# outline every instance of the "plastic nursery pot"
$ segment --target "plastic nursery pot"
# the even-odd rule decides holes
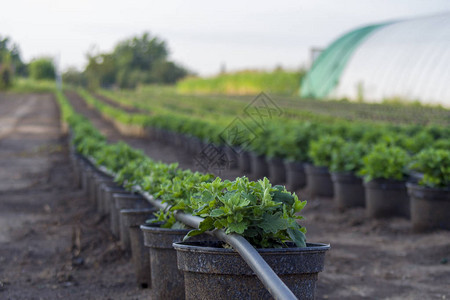
[[[414,231],[424,231],[432,229],[450,229],[450,188],[431,188],[422,186],[412,183],[407,183],[407,190],[410,198],[411,214],[411,219]]]
[[[184,299],[185,291],[183,272],[177,268],[177,254],[172,245],[176,242],[180,242],[189,231],[184,229],[173,229],[161,228],[155,224],[153,225],[143,225],[139,227],[143,231],[144,237],[144,244],[149,250],[151,277],[151,284],[152,290],[151,295],[151,299]],[[208,236],[202,235],[190,238],[190,240],[208,239]]]
[[[128,227],[120,210],[127,209],[135,209],[150,208],[153,206],[145,200],[142,196],[135,194],[113,194],[115,202],[115,212],[117,213],[117,217],[119,229],[119,235],[122,249],[127,252],[131,252],[131,244],[129,232]]]
[[[157,211],[155,208],[144,208],[140,209],[123,209],[121,212],[125,225],[128,227],[131,245],[131,250],[132,262],[134,267],[137,283],[139,287],[144,288],[151,287],[151,283],[150,262],[148,249],[145,247],[144,242],[143,234],[139,227],[144,224],[148,220],[154,218],[153,213]]]
[[[303,188],[306,184],[306,175],[304,169],[304,164],[301,162],[286,161],[283,163],[285,164],[286,174],[286,188],[291,191],[294,191],[300,188]]]
[[[334,193],[333,190],[333,185],[330,173],[327,167],[318,167],[311,164],[305,164],[305,171],[308,185],[308,189],[311,194],[311,196],[315,196],[332,197]]]
[[[233,147],[225,145],[223,148],[224,151],[228,161],[228,165],[230,169],[237,169],[239,165],[238,164],[238,152]]]
[[[260,155],[253,152],[250,154],[251,160],[251,165],[252,175],[253,179],[261,179],[265,177],[269,176],[269,169],[264,155]]]
[[[82,188],[84,193],[88,196],[89,196],[90,184],[91,173],[95,171],[93,170],[92,166],[88,163],[87,162],[83,164],[82,177],[81,175],[82,184]]]
[[[107,177],[94,170],[94,171],[90,173],[90,178],[88,195],[90,202],[97,206],[97,189],[101,181],[108,179]]]
[[[72,159],[72,165],[74,173],[74,184],[75,188],[82,188],[82,172],[85,163],[83,158],[79,155],[80,154],[74,153],[71,155]]]
[[[132,194],[120,187],[106,187],[104,190],[104,196],[105,194],[104,201],[105,199],[104,206],[107,211],[107,215],[109,212],[110,226],[110,230],[114,237],[118,238],[120,237],[119,218],[118,213],[115,207],[115,202],[114,195],[119,193],[128,195]]]
[[[272,299],[272,297],[254,273],[238,253],[231,249],[221,247],[222,242],[188,242],[173,244],[177,252],[178,268],[184,272],[185,288],[185,299]],[[331,246],[323,244],[307,244],[307,248],[286,248],[258,249],[259,253],[275,272],[299,299],[314,299],[315,289],[318,273],[322,271],[324,267],[325,253]]]
[[[112,178],[98,177],[95,182],[96,188],[96,198],[95,196],[97,210],[98,212],[103,214],[104,209],[103,207],[104,203],[103,196],[104,186],[117,187],[117,186]]]
[[[366,211],[368,217],[378,218],[382,218],[394,216],[401,216],[409,218],[410,214],[410,207],[405,182],[401,181],[385,179],[376,179],[365,183],[364,184],[365,189]]]
[[[194,142],[195,137],[190,136],[186,136],[185,142],[186,142],[185,148],[186,148],[189,153],[193,154],[195,149],[194,150],[194,146],[195,140]]]
[[[101,207],[102,209],[101,213],[104,214],[110,214],[111,212],[111,208],[112,204],[114,204],[113,194],[116,193],[122,193],[120,192],[126,193],[125,189],[116,185],[115,186],[103,185],[101,186],[102,190],[102,197],[101,199],[102,203]]]
[[[239,153],[238,158],[238,163],[240,172],[244,175],[247,175],[251,173],[251,160],[250,153],[247,151],[240,150],[238,153]]]
[[[106,181],[108,182],[104,182],[99,186],[98,195],[98,201],[97,199],[98,209],[99,213],[105,215],[110,213],[110,207],[109,202],[112,201],[108,198],[112,198],[112,193],[109,192],[112,191],[124,191],[124,189],[116,184],[116,183],[112,181],[110,182]]]
[[[334,199],[336,203],[338,208],[342,210],[347,208],[358,207],[365,207],[365,192],[362,179],[356,176],[352,173],[346,172],[332,172],[331,177],[333,182],[334,192]]]
[[[274,157],[272,158],[267,158],[267,162],[269,171],[269,177],[270,181],[274,184],[280,184],[285,183],[286,179],[286,173],[285,166],[282,158]]]

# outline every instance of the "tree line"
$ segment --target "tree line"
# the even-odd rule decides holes
[[[84,71],[79,72],[75,69],[70,69],[63,74],[63,81],[77,85],[88,86],[89,88],[104,87],[134,88],[140,84],[174,84],[189,73],[186,69],[172,61],[168,59],[169,53],[166,42],[157,37],[152,36],[148,33],[119,42],[114,48],[112,52],[96,54],[87,54],[88,63]]]
[[[93,89],[100,87],[109,88],[113,87],[124,88],[134,88],[140,84],[173,84],[190,73],[185,68],[169,59],[169,52],[166,42],[158,37],[152,36],[148,33],[144,33],[140,36],[136,36],[117,43],[112,52],[92,54],[87,54],[88,63],[84,70],[80,71],[74,68],[70,68],[62,74],[64,83],[83,86]],[[36,58],[27,64],[22,61],[18,45],[11,42],[8,37],[2,38],[0,35],[0,89],[6,89],[12,85],[14,76],[29,77],[36,80],[47,79],[54,79],[56,72],[53,59],[49,57]]]

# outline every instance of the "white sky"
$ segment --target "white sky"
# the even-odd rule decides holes
[[[170,50],[171,58],[202,75],[210,75],[218,72],[223,63],[228,70],[247,68],[272,68],[278,64],[292,69],[307,64],[311,46],[324,47],[342,33],[362,25],[390,20],[433,14],[450,10],[450,0],[296,0],[258,1],[254,0],[208,1],[204,0],[150,1],[128,0],[124,1],[106,0],[13,0],[2,3],[0,13],[0,36],[7,36],[20,45],[22,56],[25,61],[44,55],[59,56],[62,68],[74,66],[80,69],[86,65],[85,55],[89,50],[110,51],[118,41],[148,31],[166,40]]]

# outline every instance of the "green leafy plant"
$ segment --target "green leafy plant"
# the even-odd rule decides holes
[[[211,174],[204,174],[197,172],[194,173],[189,170],[180,170],[175,177],[170,180],[166,179],[160,186],[160,191],[155,196],[160,198],[162,202],[168,205],[167,208],[156,213],[156,219],[151,221],[153,223],[160,222],[162,223],[161,227],[166,228],[178,228],[183,227],[175,218],[174,212],[178,211],[182,211],[186,213],[192,213],[191,203],[190,201],[193,194],[197,192],[197,189],[200,184],[206,182],[212,182],[214,176]]]
[[[430,148],[421,151],[413,157],[410,169],[423,173],[423,178],[419,182],[419,184],[425,186],[433,188],[444,188],[450,186],[450,151],[448,150]]]
[[[332,157],[330,167],[330,171],[335,172],[348,172],[357,173],[362,167],[362,157],[366,154],[367,150],[367,146],[361,143],[349,142],[343,144],[340,148],[336,149],[332,152]]]
[[[337,136],[329,135],[325,135],[316,141],[312,141],[310,145],[309,154],[311,158],[314,165],[317,166],[321,166],[330,167],[332,159],[332,155],[335,150],[340,149],[345,142],[344,139]]]
[[[289,193],[283,186],[272,186],[267,178],[254,182],[249,181],[245,176],[232,181],[222,181],[219,177],[210,183],[202,183],[198,189],[198,193],[192,197],[191,202],[193,214],[204,218],[199,229],[192,230],[186,237],[194,236],[215,229],[224,229],[227,234],[233,233],[242,234],[253,246],[264,248],[283,247],[287,241],[292,241],[299,247],[305,247],[305,234],[306,230],[296,222],[303,217],[296,215],[306,206],[306,201],[300,201],[296,195]]]
[[[389,146],[384,143],[374,145],[370,152],[365,156],[363,158],[363,166],[359,174],[365,176],[365,181],[369,181],[375,179],[384,179],[403,180],[407,177],[406,166],[410,161],[410,157],[404,149],[396,146]]]

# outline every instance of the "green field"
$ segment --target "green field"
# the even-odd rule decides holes
[[[292,71],[276,70],[271,72],[246,70],[232,73],[225,73],[212,77],[205,78],[195,77],[190,77],[182,80],[177,83],[177,92],[185,94],[215,94],[238,95],[252,95],[257,94],[262,91],[269,93],[281,95],[291,95],[298,94],[301,79],[304,74],[304,71]]]

